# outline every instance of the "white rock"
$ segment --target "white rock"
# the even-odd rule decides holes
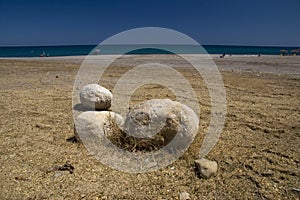
[[[83,105],[90,108],[96,109],[100,109],[102,110],[110,108],[112,99],[113,96],[109,90],[97,84],[90,84],[83,87],[80,93],[80,100]]]
[[[190,194],[187,192],[181,192],[179,196],[179,199],[182,200],[190,200]]]
[[[114,128],[120,127],[121,129],[124,123],[124,120],[122,116],[116,113],[108,111],[103,111],[99,112],[95,111],[88,111],[80,114],[77,119],[75,123],[75,136],[78,142],[79,141],[86,140],[90,140],[101,137],[105,136],[108,137],[112,136],[116,130],[113,130],[113,124],[118,126]]]
[[[144,102],[135,106],[128,114],[125,121],[124,128],[125,132],[137,138],[140,138],[144,140],[147,139],[151,140],[152,144],[166,145],[173,139],[176,134],[181,134],[183,139],[192,140],[196,134],[198,129],[199,120],[197,116],[192,109],[178,102],[173,101],[169,99],[153,99]]]
[[[203,158],[197,160],[195,160],[195,164],[197,169],[198,169],[200,176],[204,178],[209,178],[216,175],[217,174],[218,166],[217,162],[215,161],[211,161],[207,159]]]

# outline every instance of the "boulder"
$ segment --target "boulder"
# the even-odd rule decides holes
[[[197,132],[198,128],[199,120],[197,116],[192,109],[178,102],[167,99],[153,99],[141,103],[132,108],[126,117],[124,127],[124,131],[128,134],[138,139],[137,145],[142,144],[155,145],[153,146],[159,147],[166,146],[177,134],[181,134],[182,141],[184,140],[189,142],[192,141]],[[180,143],[181,141],[176,142]]]
[[[216,175],[217,174],[218,166],[217,162],[216,161],[212,161],[204,158],[200,158],[202,159],[195,160],[195,164],[197,169],[198,170],[201,177],[205,178],[209,178]]]
[[[97,109],[100,110],[104,110],[110,108],[113,95],[112,94],[109,90],[97,84],[90,84],[83,87],[80,93],[80,100],[83,105],[89,108]]]
[[[75,123],[75,136],[77,140],[79,142],[83,140],[90,141],[94,139],[100,138],[104,136],[109,137],[111,137],[116,133],[120,131],[124,123],[124,120],[122,116],[116,113],[108,111],[100,111],[102,112],[94,111],[88,111],[80,114],[77,119]]]
[[[123,117],[116,113],[108,111],[89,111],[81,113],[75,120],[75,135],[77,140],[85,145],[91,155],[95,156],[101,163],[123,171],[138,172],[142,172],[150,170],[158,169],[171,163],[181,156],[190,145],[198,131],[198,127],[199,121],[197,116],[192,109],[180,103],[166,99],[155,99],[147,101],[136,106],[127,114],[125,123]]]

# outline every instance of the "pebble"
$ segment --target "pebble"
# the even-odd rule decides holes
[[[179,199],[182,200],[190,200],[190,194],[187,192],[181,192],[179,196]]]
[[[202,159],[195,160],[195,164],[197,169],[198,170],[201,177],[205,178],[209,178],[216,175],[217,174],[218,166],[217,162],[216,161],[212,161],[204,158],[200,158]]]

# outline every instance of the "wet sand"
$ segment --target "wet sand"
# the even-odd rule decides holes
[[[189,192],[192,199],[298,199],[300,184],[300,106],[300,56],[283,57],[279,56],[234,56],[221,58],[217,55],[211,55],[222,73],[227,99],[227,115],[224,129],[218,142],[207,158],[218,162],[219,168],[217,176],[207,180],[198,177],[193,162],[197,158],[204,134],[208,127],[210,116],[210,97],[203,79],[191,67],[183,66],[176,69],[191,83],[198,97],[201,113],[199,132],[194,142],[183,156],[171,165],[160,170],[143,174],[129,174],[113,170],[101,164],[80,144],[67,141],[73,135],[72,94],[74,79],[84,57],[28,58],[0,59],[1,92],[0,165],[1,194],[0,199],[179,199],[179,192]],[[159,85],[148,85],[137,90],[131,98],[131,106],[151,98],[176,98],[169,90]],[[119,78],[131,67],[117,63],[106,71],[99,83],[111,90]],[[154,58],[158,60],[166,58],[161,55]],[[150,55],[143,59],[154,59]]]

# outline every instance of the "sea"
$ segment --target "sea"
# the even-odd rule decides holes
[[[103,45],[99,47],[95,45],[70,45],[68,46],[32,46],[4,47],[0,47],[0,57],[39,57],[43,56],[47,57],[58,56],[70,56],[79,55],[98,54],[102,55],[117,54],[133,54],[173,54],[174,52],[177,54],[202,54],[206,53],[213,54],[244,55],[278,55],[282,53],[288,54],[292,53],[294,49],[299,49],[299,47],[275,47],[253,46],[235,46],[213,45],[203,45],[201,49],[199,46],[193,45],[151,45],[151,48],[145,48],[145,45]],[[299,51],[296,53],[299,54]]]

